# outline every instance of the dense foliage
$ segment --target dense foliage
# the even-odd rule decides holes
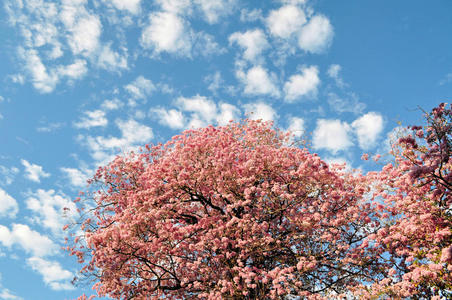
[[[441,104],[427,118],[427,127],[412,127],[413,133],[400,139],[394,147],[395,163],[386,165],[381,171],[363,175],[328,165],[317,156],[304,149],[287,146],[289,135],[274,129],[271,123],[250,120],[225,126],[186,131],[164,145],[148,146],[141,153],[116,158],[112,163],[99,169],[91,182],[94,192],[85,194],[81,200],[85,215],[80,226],[82,234],[75,237],[75,244],[68,248],[84,265],[81,273],[95,276],[97,294],[118,299],[146,298],[185,299],[289,299],[299,296],[310,298],[353,296],[359,298],[386,297],[423,297],[444,296],[451,291],[452,261],[450,175],[451,109]]]

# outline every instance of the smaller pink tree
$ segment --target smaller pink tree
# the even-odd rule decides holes
[[[75,244],[68,249],[83,263],[82,273],[94,275],[96,280],[94,287],[100,296],[109,296],[116,299],[196,299],[279,299],[290,296],[299,296],[311,298],[332,298],[348,292],[365,282],[373,284],[386,276],[385,262],[379,257],[380,253],[369,240],[369,236],[379,234],[380,222],[374,204],[365,196],[371,185],[367,177],[330,167],[317,156],[304,149],[285,146],[289,135],[274,129],[271,123],[247,120],[242,123],[231,123],[227,126],[185,131],[164,145],[148,146],[140,153],[117,158],[107,166],[99,168],[91,184],[93,191],[83,196],[79,205],[86,212],[80,227],[82,234],[75,238]]]
[[[452,199],[451,192],[452,182],[451,161],[452,141],[451,137],[452,129],[452,107],[443,103],[429,113],[425,113],[426,126],[410,126],[411,133],[399,139],[394,147],[395,163],[386,165],[381,171],[372,174],[374,183],[374,198],[382,202],[380,209],[383,221],[387,224],[371,237],[375,244],[384,250],[382,258],[392,265],[388,276],[372,286],[372,294],[377,296],[386,295],[397,297],[426,298],[452,297]]]

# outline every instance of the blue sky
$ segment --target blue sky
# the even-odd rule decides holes
[[[79,266],[61,248],[64,235],[60,228],[68,221],[62,215],[63,207],[69,207],[97,166],[106,163],[119,153],[124,153],[144,144],[163,142],[187,128],[226,123],[229,119],[239,120],[245,117],[271,119],[282,129],[291,129],[299,140],[301,135],[310,139],[311,149],[330,162],[347,162],[352,168],[372,168],[360,160],[361,153],[386,154],[389,135],[396,131],[399,121],[406,125],[422,121],[418,106],[428,110],[443,101],[447,101],[452,93],[452,3],[446,0],[430,1],[319,1],[299,0],[265,1],[211,0],[67,0],[59,1],[33,0],[4,0],[0,13],[0,71],[2,83],[0,94],[0,299],[70,299],[90,290],[85,287],[74,287],[69,283]]]

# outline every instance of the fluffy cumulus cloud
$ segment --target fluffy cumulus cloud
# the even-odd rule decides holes
[[[337,120],[318,119],[316,127],[313,133],[313,147],[316,149],[325,149],[330,151],[333,153],[337,153],[338,151],[345,150],[353,145],[350,134],[352,129],[351,129],[350,125],[344,122]]]
[[[1,287],[0,288],[0,299],[11,300],[23,300],[23,298],[16,296],[13,292],[8,289]]]
[[[33,49],[27,49],[27,50],[20,48],[18,52],[20,58],[24,59],[25,65],[25,69],[31,78],[32,83],[34,87],[39,91],[43,93],[48,93],[52,92],[55,88],[59,80],[57,73],[54,70],[50,71],[48,69],[43,63],[37,51]]]
[[[120,10],[127,11],[133,14],[137,14],[140,10],[140,4],[141,0],[104,0],[105,3],[111,3],[116,9]]]
[[[191,32],[187,30],[187,25],[183,18],[174,13],[166,11],[151,13],[149,17],[149,23],[143,30],[141,37],[141,43],[143,47],[152,49],[155,54],[159,54],[162,52],[166,52],[184,56],[189,56],[190,54],[192,45]]]
[[[306,22],[306,18],[305,14],[302,9],[297,6],[289,4],[290,5],[285,5],[280,8],[276,10],[272,10],[266,20],[266,24],[269,31],[272,35],[277,37],[286,39],[290,37],[301,29],[302,25]]]
[[[240,10],[240,21],[243,22],[254,22],[258,20],[263,19],[262,10],[260,9],[255,8],[253,9],[248,9],[244,8]]]
[[[108,122],[108,119],[106,118],[106,114],[104,111],[100,110],[96,110],[92,111],[85,111],[79,122],[74,123],[74,127],[79,128],[88,129],[94,127],[103,127],[107,126]]]
[[[184,116],[182,112],[178,110],[174,109],[170,109],[168,110],[164,108],[160,107],[156,107],[158,108],[152,108],[150,111],[151,118],[157,118],[160,124],[166,126],[167,126],[173,129],[180,129],[184,128],[185,124]]]
[[[241,70],[237,71],[237,76],[244,85],[244,93],[248,95],[267,95],[275,97],[279,97],[280,93],[278,88],[276,84],[275,85],[276,77],[274,74],[269,74],[265,68],[261,66],[254,66],[246,72]]]
[[[216,23],[220,20],[221,17],[226,16],[233,12],[234,9],[237,2],[236,0],[194,0],[194,3],[198,5],[202,12],[206,21],[211,24]]]
[[[77,59],[74,63],[64,66],[59,66],[57,70],[58,70],[58,72],[61,76],[65,76],[71,79],[79,79],[81,78],[86,74],[87,70],[87,65],[86,61],[81,59]]]
[[[221,103],[219,106],[219,112],[216,117],[216,122],[217,120],[218,125],[225,125],[229,123],[231,121],[237,121],[241,113],[239,109],[235,106],[231,104],[227,103]]]
[[[27,260],[27,264],[35,271],[39,273],[43,277],[43,281],[53,290],[73,290],[74,288],[70,281],[73,279],[74,275],[73,273],[69,271],[64,269],[58,262],[44,259],[40,257],[32,257]]]
[[[193,54],[205,56],[203,57],[211,57],[212,55],[219,54],[217,55],[222,54],[226,52],[226,49],[220,46],[215,40],[214,36],[201,31],[194,34],[193,35]]]
[[[266,121],[273,120],[277,119],[278,116],[275,110],[269,105],[263,102],[256,102],[252,103],[249,103],[244,105],[244,109],[246,114],[248,118],[254,120],[258,120],[260,119]]]
[[[315,15],[310,19],[308,23],[303,26],[300,31],[298,42],[300,48],[308,52],[315,53],[320,53],[326,50],[330,45],[332,41],[334,33],[333,28],[328,18],[322,15]]]
[[[169,12],[175,14],[191,14],[192,10],[192,1],[190,0],[156,0],[155,2],[159,5],[163,12],[164,11]]]
[[[89,56],[97,50],[100,44],[100,37],[102,30],[102,25],[98,16],[89,12],[85,7],[85,1],[64,1],[60,15],[60,20],[65,26],[69,34],[68,41],[69,46],[73,54],[78,55]]]
[[[61,172],[68,178],[72,186],[78,188],[82,187],[86,187],[87,183],[87,180],[92,177],[93,173],[93,171],[85,168],[79,169],[73,168],[64,167],[60,168]]]
[[[115,98],[110,100],[111,99],[104,100],[102,104],[101,103],[101,108],[108,111],[116,110],[124,106],[123,105],[123,104],[119,99]]]
[[[111,71],[120,71],[128,68],[127,53],[127,49],[122,47],[122,54],[112,49],[111,44],[106,44],[101,47],[98,56],[97,60],[97,64],[100,68],[105,69]]]
[[[365,149],[369,149],[375,146],[375,144],[379,136],[383,129],[383,118],[380,114],[373,112],[369,112],[354,121],[351,125],[357,135],[358,141],[360,148]]]
[[[25,168],[25,177],[30,180],[39,183],[41,180],[41,178],[46,178],[50,176],[50,173],[44,172],[43,167],[36,164],[29,163],[27,160],[23,159],[21,161],[22,164]]]
[[[197,95],[190,98],[184,97],[179,97],[174,103],[177,109],[168,109],[160,107],[154,108],[150,110],[151,118],[158,120],[161,125],[167,126],[173,129],[192,128],[197,128],[206,126],[212,124],[225,125],[231,120],[237,120],[240,115],[240,110],[234,105],[226,103],[219,103],[218,105],[212,100],[204,96]]]
[[[337,86],[341,88],[345,86],[345,84],[343,80],[340,75],[340,72],[342,68],[340,65],[336,64],[333,64],[329,66],[327,73],[330,78],[334,79],[335,82]]]
[[[142,76],[138,76],[134,81],[129,84],[125,86],[125,88],[129,93],[133,99],[144,99],[148,96],[156,89],[152,81]]]
[[[215,119],[217,112],[217,108],[215,102],[208,98],[203,96],[196,95],[196,96],[189,98],[181,97],[176,100],[176,105],[186,112],[192,113],[191,121],[194,126],[189,125],[189,127],[202,127],[200,126],[196,126],[206,122],[211,123]]]
[[[17,201],[4,190],[0,188],[0,217],[7,217],[14,218],[16,215],[18,211],[18,206]]]
[[[125,120],[117,119],[115,122],[121,134],[119,137],[111,136],[106,137],[104,136],[90,136],[82,135],[78,136],[78,140],[83,144],[87,146],[91,152],[92,157],[96,160],[98,164],[105,164],[112,160],[119,150],[123,153],[132,150],[138,146],[140,146],[150,142],[153,137],[153,132],[151,128],[132,119]]]
[[[270,46],[266,39],[265,34],[262,30],[258,29],[250,30],[242,33],[240,32],[236,32],[229,36],[229,43],[237,43],[243,50],[244,48],[243,58],[250,61],[256,61],[264,50]]]
[[[304,133],[305,129],[305,123],[303,119],[298,117],[290,117],[288,120],[289,127],[288,125],[287,130],[288,131],[290,131],[293,136],[293,137],[297,138],[301,137]]]
[[[349,112],[356,114],[361,114],[366,107],[366,103],[360,102],[358,97],[355,93],[351,92],[346,93],[341,96],[333,92],[328,92],[328,103],[331,109],[336,112],[340,113]]]
[[[48,1],[23,0],[25,1],[7,1],[5,8],[8,13],[10,22],[18,29],[23,39],[23,44],[19,46],[17,54],[23,64],[23,69],[35,88],[42,93],[51,93],[62,79],[66,79],[70,82],[83,77],[87,74],[88,68],[87,60],[93,59],[98,54],[101,43],[100,38],[102,31],[102,26],[99,16],[89,11],[86,7],[86,1],[62,1],[62,3],[56,3]],[[62,64],[61,59],[66,54],[72,54],[72,58],[68,58],[70,63]],[[19,74],[16,78],[21,78],[20,82],[24,81],[24,74]]]
[[[12,224],[12,230],[5,226],[0,225],[0,243],[4,246],[9,248],[13,246],[18,246],[24,251],[37,257],[42,257],[52,255],[56,253],[58,249],[58,246],[52,242],[52,240],[36,231],[33,230],[28,226],[24,224]]]
[[[14,180],[15,176],[19,173],[19,169],[16,167],[9,167],[1,166],[0,164],[0,173],[1,177],[0,181],[0,185],[10,185]]]
[[[38,189],[36,192],[28,194],[28,198],[26,200],[26,207],[33,212],[34,215],[32,219],[34,222],[47,229],[51,230],[52,233],[56,235],[62,233],[62,227],[69,222],[68,218],[76,216],[76,208],[74,203],[65,195],[61,193],[57,193],[53,190],[48,190]]]
[[[291,102],[295,101],[301,98],[314,98],[317,96],[318,88],[320,81],[318,74],[319,72],[317,66],[312,66],[308,67],[302,67],[299,74],[292,75],[289,79],[284,85],[285,99],[286,101]]]

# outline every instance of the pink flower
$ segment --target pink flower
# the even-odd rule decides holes
[[[442,249],[441,256],[441,260],[439,261],[446,263],[452,263],[452,245],[449,245],[451,246]]]

